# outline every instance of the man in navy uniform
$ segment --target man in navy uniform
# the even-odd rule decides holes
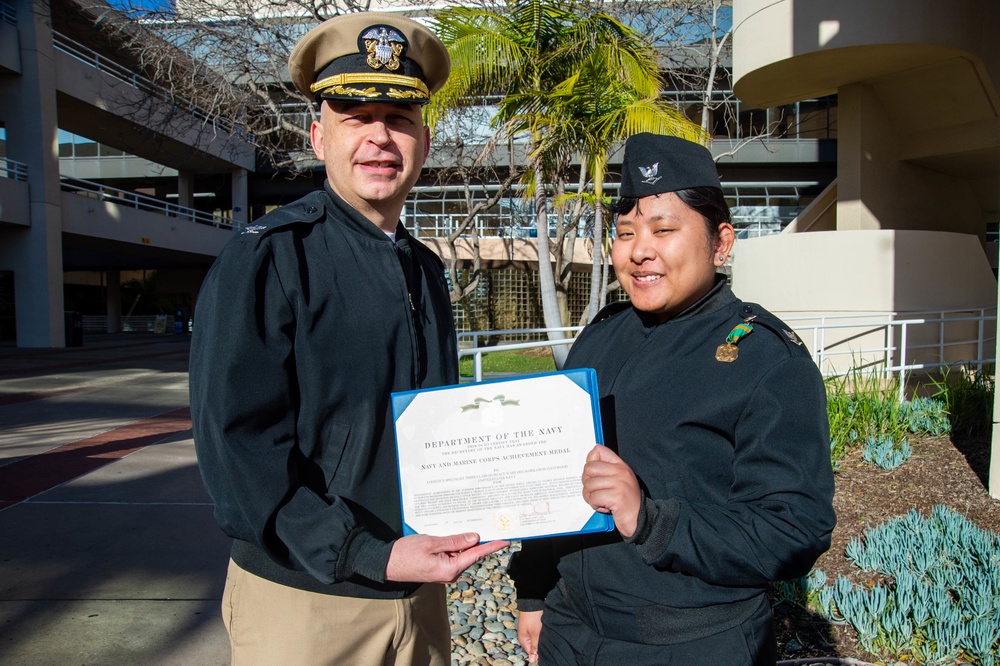
[[[442,263],[399,224],[400,212],[428,154],[429,136],[420,109],[445,82],[449,69],[448,51],[431,31],[415,21],[389,14],[360,13],[331,18],[306,34],[290,55],[289,68],[294,86],[320,103],[320,117],[311,127],[311,144],[328,175],[324,188],[259,219],[226,245],[206,279],[199,300],[190,371],[192,418],[200,468],[222,528],[234,541],[222,608],[236,664],[449,664],[450,636],[443,586],[481,557],[507,544],[479,544],[476,533],[439,537],[402,534],[390,392],[457,383],[456,338]]]

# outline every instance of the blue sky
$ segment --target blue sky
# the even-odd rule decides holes
[[[107,0],[112,7],[128,11],[145,10],[168,11],[173,9],[174,4],[172,0]]]

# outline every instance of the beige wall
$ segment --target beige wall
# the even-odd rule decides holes
[[[734,285],[741,296],[779,311],[907,311],[996,305],[996,283],[983,249],[986,224],[1000,220],[1000,35],[1000,2],[989,0],[734,0],[734,92],[744,103],[767,107],[834,93],[838,94],[838,162],[836,232],[795,233],[809,228],[808,219],[777,237],[745,241],[735,254]],[[1000,498],[1000,427],[994,428],[990,493]]]
[[[985,243],[984,213],[977,203],[977,196],[968,180],[900,160],[901,142],[905,141],[892,117],[888,114],[875,88],[865,84],[853,84],[840,88],[838,100],[839,120],[837,196],[837,230],[881,229],[946,230],[976,235]]]
[[[759,303],[787,320],[813,354],[822,350],[821,367],[825,372],[844,371],[860,365],[885,365],[885,354],[879,350],[889,343],[898,348],[893,363],[899,363],[900,332],[872,323],[828,330],[815,336],[810,328],[828,317],[862,314],[872,315],[867,319],[838,320],[838,325],[861,321],[875,322],[889,313],[899,313],[898,318],[908,318],[906,313],[924,313],[943,310],[993,310],[996,305],[996,282],[981,244],[971,235],[943,232],[894,230],[838,231],[780,235],[739,241],[734,251],[733,289],[741,299]],[[908,326],[906,361],[924,363],[959,362],[982,357],[974,343],[938,348],[936,344],[941,335],[939,324]],[[978,322],[948,323],[944,335],[949,342],[978,340]],[[995,324],[987,324],[987,337],[994,335]],[[990,357],[991,348],[981,352]]]
[[[995,0],[835,0],[734,0],[734,91],[742,101],[764,107],[830,94],[838,94],[838,229],[939,229],[982,235],[984,223],[1000,220],[1000,47],[992,36],[1000,33],[1000,3]]]
[[[973,67],[987,78],[1000,79],[1000,47],[991,36],[1000,22],[1000,8],[994,0],[819,0],[734,0],[734,47],[733,70],[737,96],[746,101],[771,105],[832,93],[844,85],[916,68],[955,56],[970,57]],[[783,76],[775,77],[762,70],[779,64]]]
[[[773,311],[786,314],[913,311],[987,307],[996,305],[996,282],[982,246],[976,238],[965,234],[945,232],[897,230],[876,230],[785,234],[738,241],[734,251],[733,288],[740,298],[756,302]]]
[[[538,256],[537,241],[533,239],[489,238],[479,238],[480,258],[484,266],[491,268],[530,268],[537,271]],[[593,244],[591,240],[577,239],[574,244],[573,262],[571,267],[572,271],[591,271],[593,255]],[[438,255],[447,265],[451,258],[451,251],[445,238],[435,237],[421,237],[420,240]],[[456,243],[457,256],[460,261],[470,261],[474,256],[471,239],[461,238]]]

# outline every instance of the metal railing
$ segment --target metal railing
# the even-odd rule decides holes
[[[506,351],[565,345],[570,345],[575,339],[571,336],[561,340],[553,340],[529,341],[491,346],[479,347],[480,338],[520,336],[527,336],[535,334],[545,334],[558,331],[573,333],[579,332],[584,327],[578,326],[572,327],[521,329],[486,331],[471,331],[458,333],[459,359],[468,356],[473,357],[474,373],[474,381],[481,381],[483,376],[482,359],[484,354],[496,351]],[[463,344],[472,346],[463,348]]]
[[[181,206],[148,196],[86,180],[68,177],[61,177],[61,190],[144,211],[158,213],[171,217],[222,228],[242,230],[243,224],[226,217],[205,213],[194,209]]]
[[[784,320],[805,340],[811,339],[811,356],[825,377],[842,376],[857,371],[880,374],[887,380],[899,375],[899,398],[904,399],[907,377],[913,373],[954,366],[974,367],[981,372],[986,365],[995,363],[997,315],[994,308],[980,308],[908,313],[902,316],[896,313],[841,315],[829,317],[812,317],[788,318]],[[912,342],[921,333],[927,342]],[[837,358],[848,358],[849,364],[837,363]],[[830,342],[829,338],[839,334],[843,338]],[[975,335],[957,329],[975,329]],[[874,346],[870,346],[874,340],[881,340]],[[819,319],[815,324],[805,323]],[[974,349],[971,355],[965,352]]]
[[[740,238],[755,237],[779,232],[805,207],[799,202],[806,192],[820,186],[817,181],[796,181],[792,182],[754,182],[724,183],[723,188],[724,194],[731,207],[734,226]],[[464,187],[460,185],[418,186],[413,189],[405,204],[402,216],[403,225],[414,235],[443,237],[451,234],[463,220],[466,205]],[[536,236],[535,219],[532,202],[522,200],[523,187],[515,186],[489,210],[478,213],[474,222],[476,233],[482,237],[532,238]],[[592,237],[593,215],[582,217],[577,229],[578,238]],[[484,199],[499,189],[498,183],[473,187],[477,195]],[[605,191],[608,196],[616,196],[620,183],[605,183]],[[552,220],[550,231],[554,234],[555,228]]]
[[[885,313],[789,318],[784,319],[805,343],[812,342],[810,354],[825,377],[841,376],[856,372],[881,374],[885,379],[899,378],[899,397],[904,400],[908,377],[914,373],[945,367],[974,367],[978,371],[995,362],[997,316],[994,307],[899,314]],[[582,327],[567,327],[555,329],[527,329],[465,332],[458,335],[460,349],[459,358],[470,356],[474,358],[474,382],[483,379],[482,356],[494,352],[572,344],[575,339],[530,341],[480,346],[481,338],[523,336],[557,331],[578,332]],[[957,324],[976,329],[974,336],[953,329]],[[846,357],[849,362],[838,369],[834,361],[839,357]],[[930,341],[917,343],[913,341],[919,331]],[[971,354],[962,356],[964,349],[974,349]],[[840,339],[828,340],[839,333],[843,334]],[[882,343],[873,343],[872,339],[881,339]]]
[[[26,182],[28,178],[28,167],[26,164],[5,158],[0,158],[0,177]]]
[[[157,318],[161,319],[164,333],[174,333],[174,315],[138,315],[128,316],[124,315],[120,317],[121,332],[147,332],[152,333],[156,332]],[[104,315],[83,315],[81,319],[84,333],[107,333],[108,317]]]
[[[5,2],[0,2],[0,20],[12,25],[17,25],[17,16],[15,8]]]
[[[245,128],[230,120],[209,111],[191,101],[176,95],[170,91],[93,50],[59,33],[53,31],[53,41],[56,49],[92,66],[113,77],[136,88],[150,97],[174,105],[193,116],[232,135],[245,140],[247,136]]]

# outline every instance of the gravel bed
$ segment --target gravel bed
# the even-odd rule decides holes
[[[486,666],[525,666],[528,659],[516,640],[516,599],[511,581],[506,573],[511,551],[517,547],[513,545],[485,558],[471,567],[454,583],[447,586],[448,607],[452,641],[452,664],[464,665],[471,664]]]

